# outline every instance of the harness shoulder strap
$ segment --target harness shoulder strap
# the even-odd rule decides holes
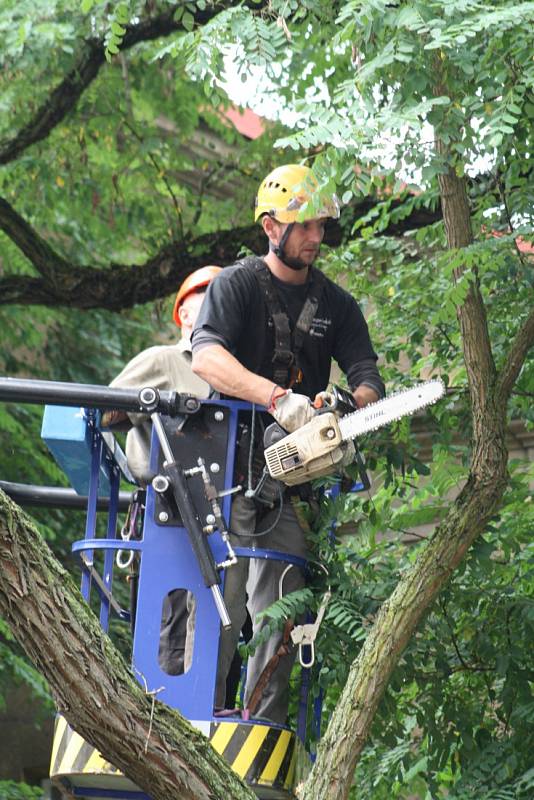
[[[295,382],[295,378],[300,369],[299,362],[299,357],[305,338],[311,327],[325,283],[325,279],[321,271],[311,268],[311,278],[306,299],[300,313],[292,336],[288,314],[282,304],[270,271],[262,259],[255,256],[245,258],[238,262],[252,270],[263,292],[274,327],[275,341],[273,380],[278,384],[286,388]]]
[[[303,345],[305,336],[309,331],[319,304],[320,298],[326,282],[323,273],[316,269],[312,268],[311,273],[311,279],[307,296],[304,304],[296,324],[294,336],[294,352],[297,357]]]
[[[265,299],[269,313],[273,321],[274,333],[273,376],[274,382],[285,388],[290,384],[290,369],[294,363],[295,359],[292,348],[290,322],[287,314],[281,303],[278,293],[272,279],[270,271],[261,258],[254,256],[243,258],[239,263],[252,270],[259,284]]]

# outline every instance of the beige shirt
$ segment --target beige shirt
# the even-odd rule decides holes
[[[142,388],[148,386],[163,390],[170,390],[192,394],[200,398],[208,398],[210,387],[206,382],[191,371],[191,347],[188,339],[182,339],[175,345],[150,347],[134,357],[110,384],[113,388]],[[150,480],[149,460],[152,424],[146,415],[133,413],[128,415],[134,426],[128,433],[126,443],[126,453],[129,469],[142,486]]]

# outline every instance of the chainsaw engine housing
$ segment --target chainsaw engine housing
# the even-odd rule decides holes
[[[342,454],[340,448],[342,440],[336,415],[330,411],[317,416],[296,431],[286,436],[278,442],[266,448],[264,453],[267,466],[271,477],[281,481],[287,485],[296,485],[332,471],[332,466],[339,462]]]

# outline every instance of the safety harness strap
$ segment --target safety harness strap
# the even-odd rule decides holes
[[[273,381],[286,389],[290,387],[297,381],[300,370],[299,355],[314,318],[325,282],[324,274],[311,267],[307,295],[299,316],[292,336],[288,314],[282,304],[270,271],[263,260],[255,256],[245,258],[240,263],[252,269],[261,288],[274,326],[275,346],[273,357]]]

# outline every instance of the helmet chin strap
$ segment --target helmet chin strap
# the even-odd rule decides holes
[[[294,226],[294,223],[289,223],[280,240],[279,244],[276,245],[269,241],[269,249],[287,266],[291,269],[296,271],[300,271],[307,268],[309,265],[301,259],[287,256],[285,252],[285,246],[288,240],[290,234]]]

